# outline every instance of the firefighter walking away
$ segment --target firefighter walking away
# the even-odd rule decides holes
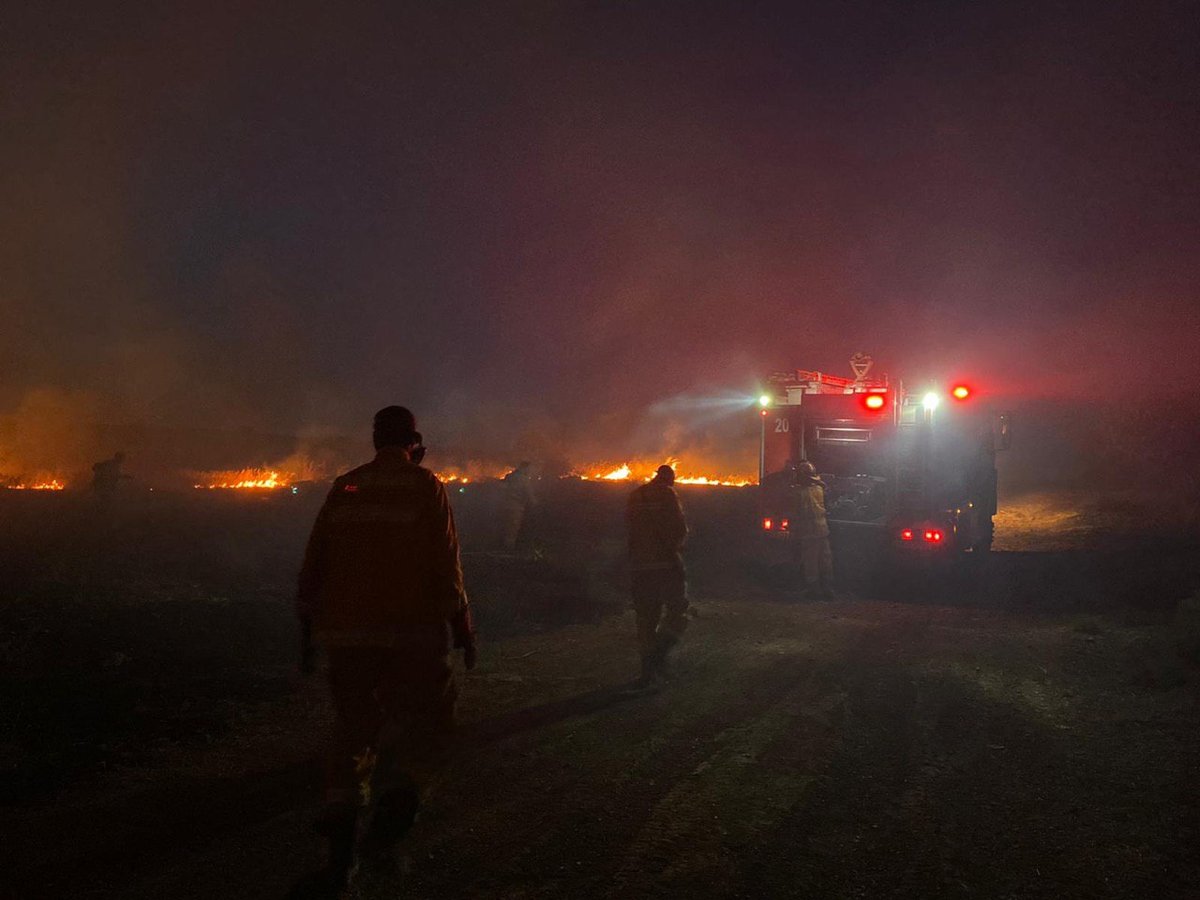
[[[462,648],[467,669],[474,667],[475,640],[461,569],[458,537],[446,493],[435,475],[419,465],[425,453],[412,412],[394,405],[374,416],[375,459],[337,478],[315,522],[301,572],[297,603],[302,633],[302,670],[313,672],[315,647],[323,647],[328,659],[328,682],[337,721],[326,767],[325,805],[316,827],[328,840],[328,863],[317,884],[324,896],[344,896],[353,881],[358,854],[394,847],[412,824],[424,795],[448,756],[457,693],[450,661],[451,648]]]
[[[687,534],[687,528],[679,498],[674,488],[675,472],[669,465],[662,465],[650,482],[634,490],[628,499],[627,518],[633,607],[636,615],[638,649],[641,656],[641,670],[637,682],[640,686],[649,686],[656,680],[668,680],[668,656],[686,629],[688,604],[682,551]]]

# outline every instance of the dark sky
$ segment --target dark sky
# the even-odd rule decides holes
[[[407,402],[442,443],[515,450],[564,437],[581,445],[651,443],[665,425],[647,411],[666,398],[751,390],[762,373],[801,365],[843,371],[850,352],[863,348],[905,379],[968,377],[1007,398],[1068,398],[1098,391],[1149,392],[1200,378],[1200,64],[1200,18],[1193,3],[1002,2],[315,4],[25,4],[5,13],[0,58],[0,414],[44,402],[155,426],[358,429],[376,406]]]

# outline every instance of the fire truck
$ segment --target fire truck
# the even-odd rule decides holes
[[[971,385],[961,383],[909,393],[901,382],[871,377],[872,359],[860,353],[851,358],[852,379],[807,369],[771,375],[759,400],[761,424],[759,525],[762,535],[776,542],[790,539],[790,489],[795,483],[795,466],[805,459],[813,464],[826,486],[826,510],[833,541],[860,539],[859,544],[909,557],[943,557],[960,552],[987,552],[993,543],[993,518],[997,509],[996,451],[1009,448],[1011,416],[989,412]]]

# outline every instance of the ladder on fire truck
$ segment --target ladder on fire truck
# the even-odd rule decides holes
[[[884,390],[888,389],[888,379],[886,374],[880,379],[867,379],[873,364],[873,358],[863,352],[856,352],[851,358],[849,363],[855,377],[849,378],[814,370],[798,370],[773,374],[767,379],[771,383],[779,385],[789,394],[789,401],[793,394],[849,394]]]

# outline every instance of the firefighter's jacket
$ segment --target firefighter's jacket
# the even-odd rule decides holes
[[[791,488],[790,532],[801,539],[819,538],[828,537],[829,533],[826,514],[825,499],[825,484],[818,479],[810,479]]]
[[[306,551],[297,598],[299,616],[311,620],[314,640],[327,645],[390,646],[441,635],[448,639],[450,623],[469,620],[455,523],[443,485],[430,471],[412,463],[403,447],[384,447],[372,461],[337,478],[317,518]]]
[[[532,479],[527,470],[516,469],[506,475],[503,480],[504,494],[504,505],[509,508],[525,510],[534,504]]]
[[[628,525],[630,566],[633,571],[664,570],[683,571],[682,550],[687,534],[687,528],[679,498],[671,485],[655,480],[634,490],[629,497],[626,516]]]

